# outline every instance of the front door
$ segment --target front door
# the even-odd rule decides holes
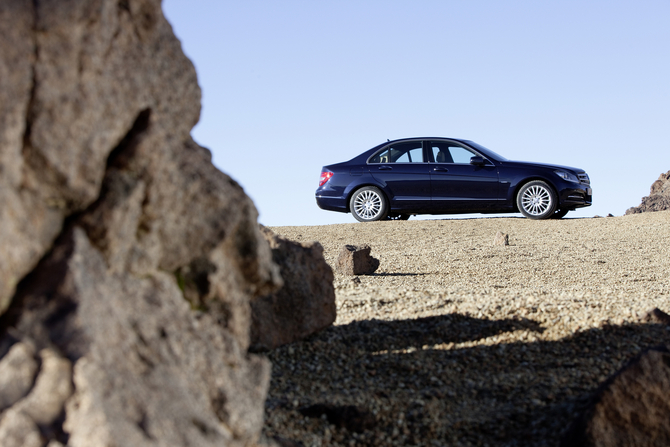
[[[487,160],[485,166],[478,166],[470,164],[471,157],[480,155],[461,143],[449,141],[429,141],[428,148],[432,157],[430,169],[432,206],[435,212],[466,211],[479,212],[494,209],[500,204],[500,186],[497,166]]]

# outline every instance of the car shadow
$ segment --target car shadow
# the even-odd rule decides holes
[[[441,316],[397,321],[366,320],[329,328],[306,340],[268,353],[273,363],[272,383],[266,407],[267,412],[282,411],[289,418],[304,417],[293,406],[281,404],[298,398],[299,406],[318,404],[354,405],[375,415],[375,428],[356,435],[341,430],[342,444],[353,442],[357,445],[384,445],[391,438],[403,445],[428,445],[435,439],[438,445],[463,445],[530,446],[557,445],[561,435],[599,384],[645,348],[670,343],[670,332],[664,324],[631,324],[594,328],[554,341],[496,343],[491,340],[474,346],[468,343],[517,331],[523,336],[544,331],[540,323],[525,319],[486,320],[455,314]],[[326,370],[331,381],[324,381],[321,372]]]

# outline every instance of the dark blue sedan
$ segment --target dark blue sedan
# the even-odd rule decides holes
[[[589,177],[584,170],[570,167],[526,162],[511,161],[472,141],[452,138],[411,138],[385,142],[348,161],[323,167],[316,195],[317,204],[322,209],[340,212],[351,212],[357,220],[364,222],[388,219],[406,219],[413,214],[508,213],[520,212],[531,219],[562,218],[570,211],[580,207],[590,206],[592,202],[592,191]]]

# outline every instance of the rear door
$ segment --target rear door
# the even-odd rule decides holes
[[[408,211],[415,210],[423,210],[430,207],[431,195],[429,166],[422,140],[400,142],[389,145],[373,156],[368,162],[370,172],[374,178],[382,184],[389,197],[391,209]]]
[[[428,150],[431,161],[430,171],[432,206],[435,211],[484,211],[496,208],[499,204],[500,192],[500,185],[497,167],[491,162],[487,160],[485,166],[477,166],[470,164],[471,157],[481,155],[465,145],[455,141],[439,140],[435,141],[428,141]]]

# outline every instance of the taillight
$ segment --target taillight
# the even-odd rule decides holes
[[[321,174],[320,178],[319,187],[323,186],[334,174],[330,171],[322,171]]]

